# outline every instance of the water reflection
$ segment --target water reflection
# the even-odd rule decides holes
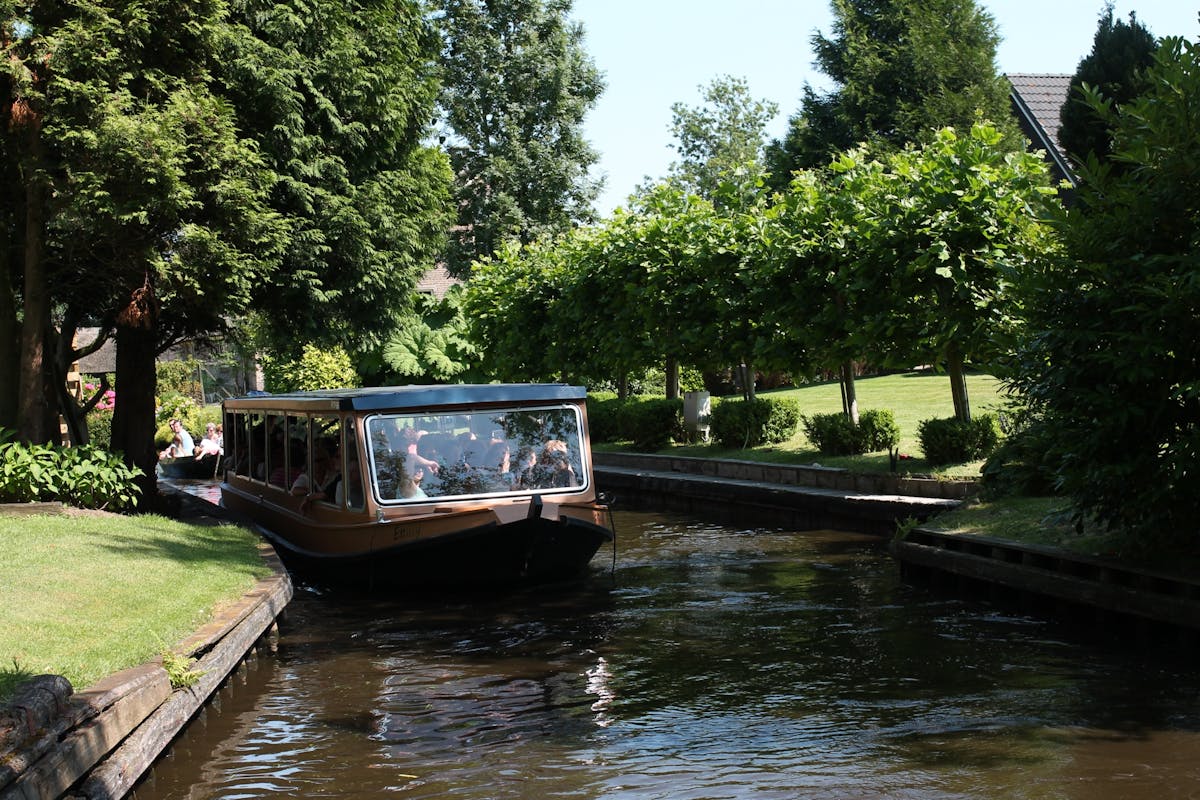
[[[858,797],[1155,798],[1196,793],[1200,684],[1184,657],[1091,643],[1050,624],[936,597],[902,586],[877,539],[841,533],[743,530],[651,514],[618,514],[618,570],[609,577],[609,553],[596,556],[594,580],[577,590],[529,592],[502,598],[425,602],[326,593],[302,586],[287,618],[277,654],[259,658],[235,680],[137,791],[136,798],[368,797],[391,793],[413,798],[731,798]]]

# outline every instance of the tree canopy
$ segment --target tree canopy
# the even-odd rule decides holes
[[[1111,103],[1118,107],[1130,101],[1146,88],[1145,70],[1153,63],[1153,56],[1158,46],[1157,40],[1131,11],[1129,23],[1114,18],[1111,2],[1100,17],[1090,53],[1080,61],[1070,83],[1069,98],[1062,108],[1059,140],[1063,148],[1080,164],[1085,163],[1090,154],[1103,161],[1111,151],[1111,132],[1100,115],[1093,111],[1085,92],[1085,86],[1091,91],[1097,91]]]
[[[812,39],[818,67],[835,82],[833,91],[823,95],[806,86],[800,109],[789,121],[789,133],[770,144],[767,159],[773,187],[785,188],[793,170],[822,166],[836,153],[869,141],[874,148],[893,148],[930,139],[934,131],[948,126],[965,131],[980,117],[993,121],[1000,129],[1008,145],[1014,148],[1022,142],[1009,110],[1007,85],[994,66],[999,37],[993,19],[972,0],[832,0],[834,20],[831,37],[818,33]]]
[[[572,0],[512,0],[503,4],[478,0],[438,0],[442,46],[442,90],[440,101],[445,143],[455,174],[455,200],[458,215],[445,257],[450,273],[465,277],[475,259],[492,255],[507,239],[527,243],[593,220],[593,204],[601,185],[587,174],[598,156],[582,135],[582,121],[603,90],[603,78],[583,48],[583,28],[568,18]]]

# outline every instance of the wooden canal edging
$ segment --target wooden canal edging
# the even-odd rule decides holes
[[[221,610],[214,619],[173,649],[196,660],[191,668],[202,672],[198,681],[191,687],[172,691],[167,673],[159,661],[124,670],[76,693],[62,676],[40,676],[27,683],[0,713],[0,800],[48,800],[61,797],[92,800],[114,800],[124,797],[202,706],[271,631],[293,594],[292,582],[271,546],[262,544],[259,551],[274,571],[238,601]]]
[[[617,496],[617,508],[625,507],[630,496],[639,505],[691,513],[727,512],[734,519],[743,519],[748,509],[757,521],[804,529],[833,528],[893,537],[899,522],[915,519],[919,522],[956,506],[970,494],[972,482],[855,474],[841,469],[619,453],[595,453],[595,470],[600,488]],[[1091,623],[1132,622],[1144,631],[1153,628],[1200,637],[1200,580],[1137,567],[1122,562],[971,534],[945,534],[917,527],[890,544],[904,579],[948,588],[956,594],[982,595],[1042,616],[1068,615]]]
[[[617,508],[637,506],[690,513],[744,517],[744,508],[752,508],[757,522],[803,529],[840,529],[885,536],[893,535],[899,523],[908,520],[924,521],[935,514],[958,507],[972,483],[904,478],[892,475],[861,475],[837,468],[785,465],[621,453],[594,453],[594,469],[599,489],[617,498]]]
[[[1092,612],[1102,618],[1116,616],[1170,628],[1200,633],[1200,581],[1185,576],[1173,575],[1043,546],[1016,543],[972,534],[948,534],[917,528],[890,545],[906,579],[953,586],[956,590],[982,588],[1004,600],[1014,600],[1019,604],[1053,612]]]

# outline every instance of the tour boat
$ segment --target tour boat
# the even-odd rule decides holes
[[[159,466],[164,477],[176,479],[206,479],[211,480],[218,476],[220,457],[215,453],[199,456],[186,456],[175,458],[164,458],[159,461]]]
[[[226,463],[221,488],[222,506],[252,522],[271,541],[287,564],[316,578],[367,587],[417,588],[438,585],[468,588],[552,582],[580,577],[601,545],[614,539],[606,506],[598,498],[592,471],[584,388],[558,384],[458,384],[327,390],[235,398],[224,401]]]

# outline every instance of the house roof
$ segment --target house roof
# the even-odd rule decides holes
[[[1068,156],[1061,146],[1058,136],[1061,125],[1060,116],[1062,108],[1069,96],[1071,75],[1034,73],[1010,73],[1006,75],[1011,87],[1010,97],[1023,131],[1036,148],[1044,150],[1059,176],[1068,180],[1074,185],[1076,181]]]
[[[440,301],[451,287],[462,282],[450,276],[444,265],[440,264],[430,269],[418,282],[416,288],[417,292],[431,294]]]

